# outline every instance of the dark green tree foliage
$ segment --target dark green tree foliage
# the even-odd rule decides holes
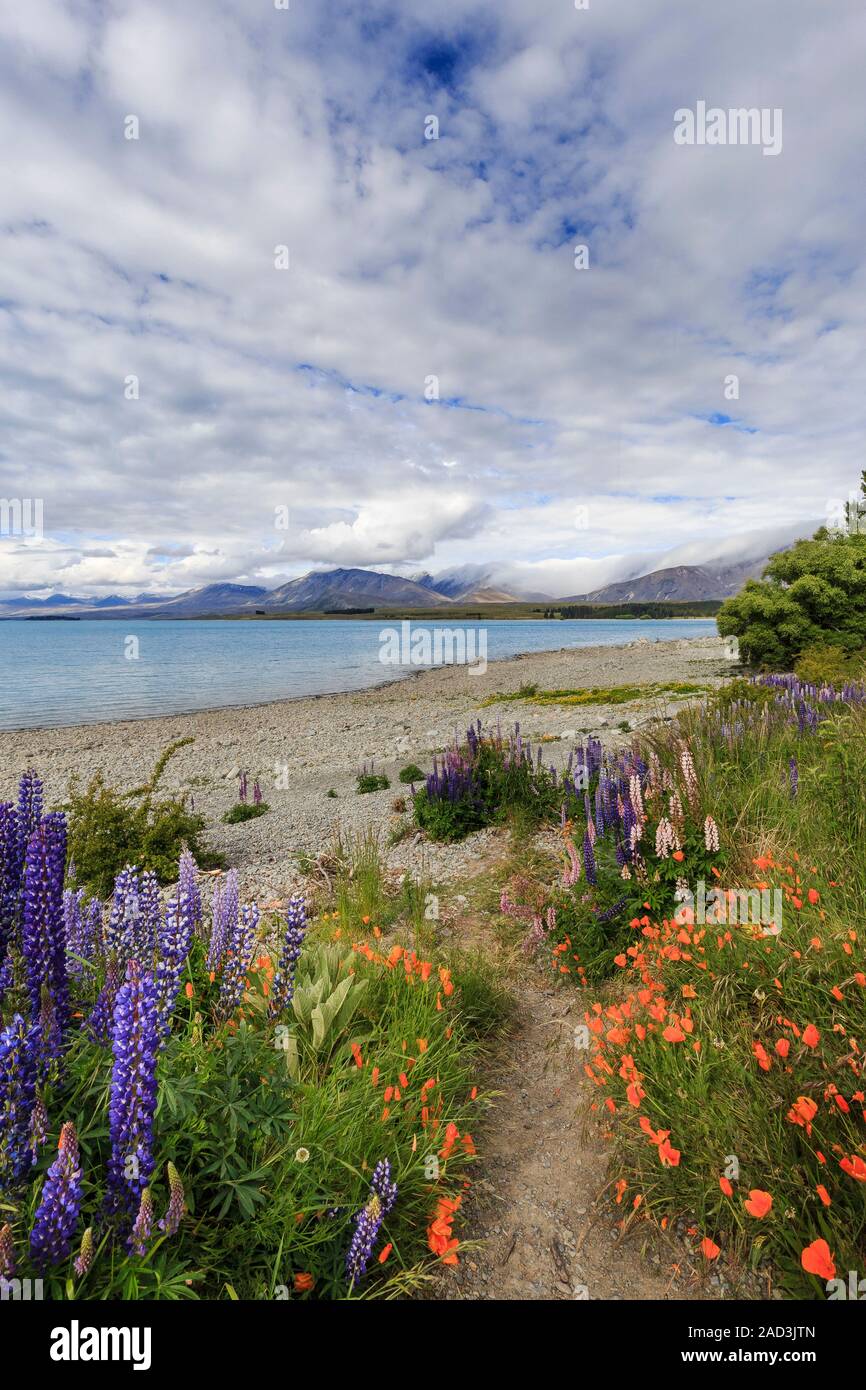
[[[720,635],[737,635],[743,660],[751,665],[780,670],[790,670],[799,655],[809,648],[834,646],[846,658],[866,648],[866,532],[860,523],[866,516],[866,474],[862,486],[863,503],[847,504],[848,526],[837,532],[821,527],[812,539],[799,541],[793,547],[772,556],[760,581],[750,580],[739,594],[725,602],[717,618]]]

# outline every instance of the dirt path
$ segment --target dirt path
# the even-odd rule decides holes
[[[607,1152],[586,1109],[595,1092],[583,1071],[583,1055],[575,1049],[575,1030],[586,1004],[580,991],[550,988],[538,970],[522,964],[510,971],[518,1003],[517,1013],[488,1083],[498,1096],[477,1139],[480,1156],[463,1239],[480,1244],[462,1256],[459,1267],[444,1272],[432,1297],[440,1299],[500,1300],[621,1299],[653,1300],[721,1297],[717,1274],[706,1282],[682,1243],[637,1220],[624,1232],[616,1222],[631,1213],[629,1198],[618,1208],[607,1191]],[[460,938],[502,958],[503,947],[486,914],[474,912],[460,922]],[[477,866],[478,875],[503,867],[500,858]]]

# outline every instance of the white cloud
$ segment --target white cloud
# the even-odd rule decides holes
[[[579,593],[578,578],[676,553],[694,555],[760,528],[804,528],[860,475],[864,418],[864,190],[850,95],[866,59],[866,29],[854,0],[792,14],[785,0],[673,11],[661,0],[626,0],[580,12],[561,0],[421,3],[271,9],[255,0],[91,6],[0,4],[4,216],[0,260],[0,362],[5,378],[0,494],[44,499],[47,540],[41,549],[0,539],[0,586],[7,592],[49,586],[98,593],[283,576],[316,562],[439,568],[472,560],[535,569]],[[750,147],[675,147],[673,111],[697,102],[784,108],[784,150],[775,160]],[[573,269],[574,243],[590,245],[590,270]],[[124,140],[123,118],[139,116],[140,140]],[[275,507],[289,507],[291,531],[275,532]],[[275,270],[274,247],[289,246],[291,269]],[[440,140],[424,141],[427,114],[439,116]],[[739,400],[725,399],[724,380],[739,376]],[[439,404],[424,400],[431,376],[439,379]]]

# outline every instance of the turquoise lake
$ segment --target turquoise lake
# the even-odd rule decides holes
[[[143,717],[366,688],[424,668],[417,665],[383,664],[381,633],[401,625],[362,620],[333,620],[242,622],[210,620],[173,621],[95,620],[91,621],[0,621],[0,727],[5,730]],[[714,620],[612,620],[443,622],[439,631],[465,629],[469,648],[474,637],[476,654],[484,632],[487,662],[524,652],[627,643],[641,637],[654,641],[716,634]],[[411,622],[413,640],[421,629],[436,637],[436,625]]]

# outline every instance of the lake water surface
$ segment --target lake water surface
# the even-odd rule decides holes
[[[260,702],[369,687],[408,674],[419,666],[383,664],[381,635],[387,624],[369,620],[242,621],[197,620],[177,621],[94,620],[90,621],[0,621],[0,729],[36,727],[132,718]],[[594,645],[617,645],[643,637],[656,641],[717,634],[714,620],[509,620],[450,623],[443,617],[442,628],[474,630],[477,651],[481,632],[485,633],[488,662],[525,652]],[[424,629],[435,636],[435,624],[411,622],[411,633]]]

